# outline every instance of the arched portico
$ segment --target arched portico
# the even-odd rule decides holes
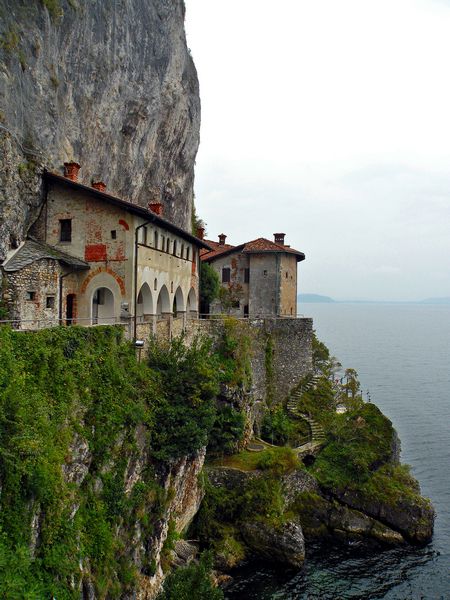
[[[160,317],[171,314],[172,313],[169,293],[166,286],[164,284],[160,290],[158,296],[156,314]]]
[[[175,293],[173,304],[173,313],[175,317],[184,315],[186,311],[186,307],[183,293],[181,287],[178,287]]]
[[[154,314],[154,307],[152,294],[149,285],[145,282],[141,287],[137,297],[137,308],[136,313],[138,320],[142,321],[147,320],[150,316]]]
[[[194,288],[191,288],[188,295],[187,309],[188,315],[191,318],[198,318],[198,303],[197,296],[196,292]]]

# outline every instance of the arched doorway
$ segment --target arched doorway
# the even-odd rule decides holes
[[[75,323],[76,311],[76,294],[68,294],[66,298],[66,325],[71,325]]]
[[[95,290],[92,297],[92,324],[110,324],[115,322],[114,305],[114,296],[111,290],[105,287],[100,287]]]
[[[145,321],[149,316],[153,314],[153,300],[151,292],[149,287],[147,283],[144,283],[141,288],[138,294],[137,301],[137,307],[136,314],[139,321]]]
[[[171,313],[170,297],[166,286],[163,285],[159,293],[157,303],[157,308],[156,312],[159,318],[160,317],[165,314]]]

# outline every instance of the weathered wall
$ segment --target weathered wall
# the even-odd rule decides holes
[[[251,340],[250,358],[252,373],[252,392],[253,402],[268,404],[284,402],[292,388],[298,383],[303,376],[312,370],[312,347],[313,325],[312,319],[307,318],[299,319],[284,319],[266,318],[264,319],[245,319],[239,320],[239,326]],[[219,338],[223,333],[223,321],[220,319],[188,320],[186,330],[188,343],[196,335],[208,335],[215,339]]]
[[[265,254],[252,254],[250,257],[250,273],[251,281],[250,286],[249,309],[252,316],[276,315],[278,310],[278,296],[280,285],[280,254],[270,253]]]
[[[75,159],[81,163],[81,182],[89,184],[91,177],[104,180],[112,192],[125,199],[144,205],[150,200],[160,199],[164,203],[165,215],[179,226],[190,227],[191,205],[193,194],[194,163],[199,141],[200,104],[196,71],[186,45],[184,30],[184,0],[124,0],[120,2],[54,0],[51,15],[40,0],[0,0],[0,261],[12,244],[19,242],[37,215],[42,195],[40,174],[43,166],[60,172],[64,161]]]
[[[216,271],[219,277],[219,281],[222,282],[222,268],[230,268],[230,283],[222,283],[222,286],[233,290],[239,303],[239,307],[233,307],[228,311],[232,316],[239,317],[244,317],[244,307],[249,305],[249,284],[245,282],[245,270],[249,268],[249,256],[242,253],[235,253],[221,258],[219,257],[210,264]],[[224,312],[219,300],[216,300],[211,303],[210,310],[211,314],[220,314]]]
[[[297,257],[294,255],[285,253],[281,255],[280,266],[280,300],[279,311],[281,316],[297,316]]]
[[[11,319],[21,319],[20,328],[25,329],[31,329],[57,325],[59,301],[59,277],[63,272],[58,262],[50,259],[41,259],[29,265],[18,271],[9,273],[3,285],[3,301],[9,313]],[[47,309],[47,298],[53,298],[53,306]],[[27,299],[27,292],[35,294],[33,299]]]

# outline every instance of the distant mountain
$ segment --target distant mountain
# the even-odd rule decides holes
[[[438,297],[436,298],[428,298],[421,301],[419,302],[422,304],[450,304],[450,297]]]
[[[335,300],[330,297],[316,294],[299,294],[298,297],[298,302],[301,303],[332,303],[336,302]]]

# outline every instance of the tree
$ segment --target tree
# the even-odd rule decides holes
[[[220,288],[220,284],[219,277],[215,270],[208,263],[202,262],[200,269],[200,302],[202,307],[206,307],[208,305],[219,296]]]
[[[239,301],[244,297],[243,289],[241,285],[236,283],[229,283],[227,287],[221,287],[219,291],[219,298],[222,310],[225,313],[230,313],[232,308],[239,308]]]

